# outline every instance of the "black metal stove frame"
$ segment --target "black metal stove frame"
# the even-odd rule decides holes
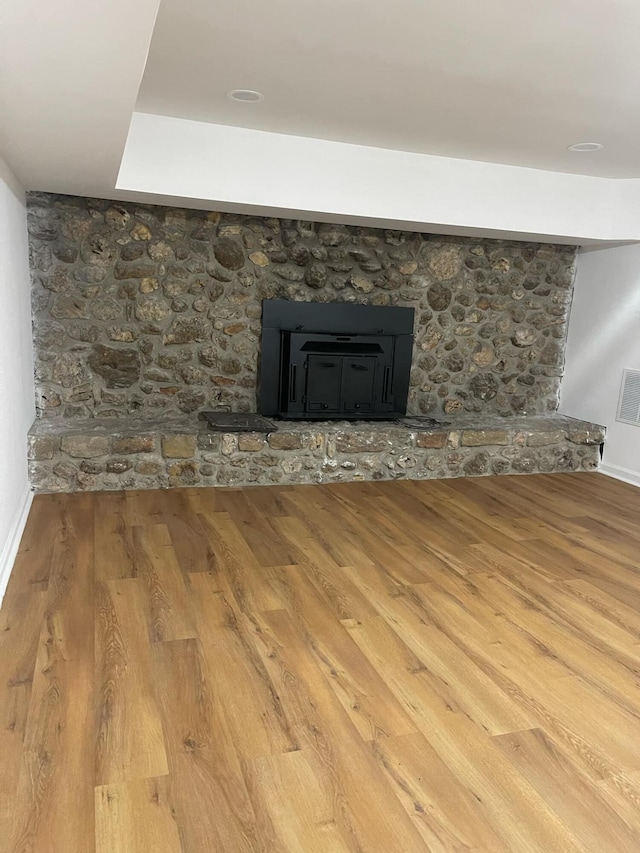
[[[404,416],[406,409],[412,356],[414,312],[412,308],[329,303],[304,303],[281,300],[264,300],[258,402],[258,409],[261,415],[291,419],[387,419]]]

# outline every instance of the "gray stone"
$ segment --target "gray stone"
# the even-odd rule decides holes
[[[167,466],[167,472],[169,476],[169,485],[175,487],[189,486],[194,485],[200,482],[199,468],[196,463],[190,461],[188,462],[181,462],[173,463]]]
[[[124,455],[154,452],[156,450],[157,440],[154,434],[140,434],[142,435],[115,437],[113,439],[113,453],[117,455]]]
[[[185,318],[181,317],[174,319],[168,331],[164,336],[163,341],[165,345],[170,345],[183,344],[197,342],[202,342],[208,339],[211,334],[210,326],[206,319],[200,316]]]
[[[36,321],[34,324],[34,341],[37,347],[42,350],[57,349],[62,347],[66,336],[65,329],[61,324],[49,321]]]
[[[336,450],[340,453],[380,452],[388,448],[388,439],[383,433],[361,430],[363,431],[345,432],[339,434],[336,439]]]
[[[50,436],[30,436],[28,442],[28,456],[30,460],[38,461],[52,459],[59,443],[57,438]]]
[[[559,444],[565,437],[564,430],[558,429],[548,431],[529,434],[527,438],[527,445],[533,447],[539,447]]]
[[[303,448],[300,434],[295,433],[277,432],[269,435],[267,439],[269,445],[272,449],[283,450],[294,450]]]
[[[567,431],[567,439],[574,444],[589,445],[600,445],[604,440],[605,436],[603,428],[595,426],[591,429],[585,429],[580,427],[576,428],[572,428]]]
[[[82,244],[80,252],[82,259],[88,264],[100,266],[110,266],[114,259],[116,254],[116,250],[110,239],[110,235],[97,233],[90,236]]]
[[[491,457],[488,452],[484,452],[477,453],[466,461],[463,465],[464,473],[468,476],[479,476],[489,473]]]
[[[479,446],[502,445],[506,445],[510,443],[510,437],[508,431],[504,430],[463,430],[461,437],[461,446]]]
[[[305,280],[308,286],[314,289],[319,289],[323,287],[327,279],[327,272],[326,268],[323,264],[314,262],[309,265],[305,274]]]
[[[195,435],[181,434],[172,434],[162,436],[161,444],[162,446],[162,455],[166,458],[192,458],[196,451],[196,439]]]
[[[121,474],[131,469],[132,465],[130,461],[126,459],[110,459],[106,464],[106,469],[107,473]]]
[[[265,440],[263,435],[259,433],[248,433],[239,435],[238,440],[238,450],[246,452],[255,452],[264,450]]]
[[[141,365],[139,353],[133,349],[126,348],[118,349],[98,344],[94,347],[87,361],[93,372],[105,380],[107,388],[114,388],[129,387],[138,381],[140,377]]]
[[[51,316],[57,319],[69,319],[86,318],[88,315],[88,309],[86,301],[80,296],[62,295],[57,295],[53,301],[51,309]]]
[[[136,308],[136,316],[138,320],[153,321],[157,321],[162,320],[170,314],[171,308],[167,300],[159,296],[147,296],[139,299]]]
[[[489,373],[478,373],[470,380],[469,385],[472,395],[477,399],[483,401],[492,400],[496,396],[498,388],[498,382],[494,375]]]
[[[82,359],[71,354],[62,354],[55,360],[52,373],[53,380],[65,388],[70,388],[82,384],[86,378],[86,368]]]
[[[530,347],[536,342],[538,335],[533,329],[527,328],[521,328],[516,330],[512,339],[514,345],[521,348]]]
[[[204,407],[205,399],[204,393],[190,390],[182,390],[176,396],[177,403],[180,411],[187,413],[198,411]]]
[[[464,255],[462,248],[456,245],[445,245],[432,250],[428,256],[427,263],[429,271],[438,279],[442,281],[451,279],[457,275],[462,266]]]
[[[430,286],[427,292],[427,300],[431,309],[435,311],[444,311],[449,307],[452,297],[451,289],[447,286],[436,282]]]
[[[123,312],[122,306],[115,300],[108,297],[93,300],[90,307],[90,313],[92,317],[104,321],[117,319],[121,317]]]
[[[108,454],[110,449],[110,440],[107,436],[91,435],[68,435],[61,438],[61,448],[64,453],[73,458],[83,458],[87,459],[91,458],[104,456]]]
[[[244,265],[245,259],[241,245],[234,239],[226,237],[222,237],[214,244],[214,254],[216,259],[221,266],[230,270],[240,270]]]

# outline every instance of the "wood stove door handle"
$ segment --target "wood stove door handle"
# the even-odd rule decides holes
[[[390,392],[390,369],[387,365],[384,369],[383,384],[383,392],[382,396],[384,402],[389,402]]]
[[[296,402],[296,388],[297,370],[297,366],[294,364],[290,366],[289,394],[289,402]]]

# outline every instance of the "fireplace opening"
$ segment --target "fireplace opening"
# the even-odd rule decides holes
[[[387,419],[405,416],[406,412],[413,344],[414,308],[327,303],[305,303],[282,300],[264,300],[263,308],[258,401],[259,413],[266,416],[293,419]]]

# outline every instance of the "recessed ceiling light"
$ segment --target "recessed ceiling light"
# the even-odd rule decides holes
[[[596,151],[600,150],[604,148],[603,144],[595,142],[582,142],[568,146],[568,150],[575,152],[589,152]]]
[[[244,103],[254,103],[264,101],[265,97],[263,94],[257,91],[245,89],[234,89],[227,92],[227,98]]]

